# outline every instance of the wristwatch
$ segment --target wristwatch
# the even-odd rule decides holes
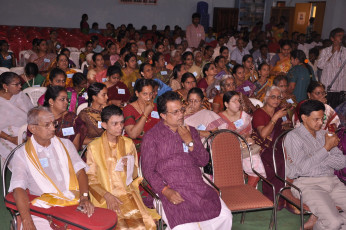
[[[83,195],[81,196],[85,197],[89,197],[89,193],[87,192],[85,192],[81,194]]]
[[[193,147],[194,145],[193,141],[190,142],[185,144],[189,147]]]

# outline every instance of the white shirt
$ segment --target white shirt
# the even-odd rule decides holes
[[[12,172],[12,176],[10,185],[9,192],[11,192],[16,188],[29,189],[30,193],[33,195],[41,196],[43,192],[39,188],[30,172],[29,168],[25,159],[26,157],[25,145],[24,145],[16,151],[11,161]],[[58,156],[52,144],[47,147],[44,147],[37,143],[33,135],[31,138],[32,142],[42,166],[46,174],[48,175],[61,191],[65,189],[65,183]],[[81,159],[76,150],[72,142],[68,139],[60,138],[60,139],[65,146],[70,156],[71,161],[74,169],[76,173],[80,170],[87,167],[86,163]]]
[[[238,48],[237,46],[235,50],[234,48],[234,50],[231,54],[231,58],[230,59],[236,62],[236,63],[241,65],[242,63],[242,59],[244,55],[249,54],[249,51],[245,49],[244,48],[241,52]]]
[[[336,74],[339,70],[341,66],[346,59],[346,48],[342,46],[339,52],[335,51],[332,55],[332,46],[326,48],[322,50],[317,61],[317,67],[323,70],[322,73],[321,77],[321,81],[325,86],[327,88],[334,78]],[[339,76],[334,83],[331,89],[331,91],[338,92],[342,91],[346,91],[346,67],[345,65]],[[331,59],[328,61],[329,57]]]

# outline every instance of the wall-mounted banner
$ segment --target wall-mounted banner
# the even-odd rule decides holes
[[[120,3],[127,4],[137,4],[152,5],[156,5],[158,0],[119,0]]]

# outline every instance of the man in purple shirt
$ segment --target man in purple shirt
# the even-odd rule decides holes
[[[196,129],[190,126],[183,126],[184,122],[184,112],[185,110],[177,93],[169,91],[158,98],[157,106],[161,121],[148,132],[144,136],[141,149],[141,156],[142,170],[143,174],[153,188],[154,192],[158,194],[162,202],[164,211],[163,219],[167,224],[169,229],[179,230],[184,229],[194,230],[195,229],[206,229],[210,230],[222,229],[229,230],[232,226],[232,215],[230,211],[214,189],[203,181],[200,168],[208,163],[209,155],[202,144],[200,138]]]

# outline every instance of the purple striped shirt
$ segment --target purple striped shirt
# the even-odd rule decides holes
[[[178,133],[173,131],[161,121],[148,131],[144,136],[141,148],[141,155],[142,171],[144,176],[151,185],[153,189],[159,196],[162,202],[165,213],[171,228],[181,224],[205,221],[219,216],[221,209],[221,203],[217,192],[203,181],[200,168],[208,163],[209,155],[202,144],[200,138],[196,129],[190,126],[191,133],[194,143],[193,151],[186,153],[183,149],[183,141]],[[185,201],[177,205],[172,204],[161,192],[166,185],[179,193]]]

